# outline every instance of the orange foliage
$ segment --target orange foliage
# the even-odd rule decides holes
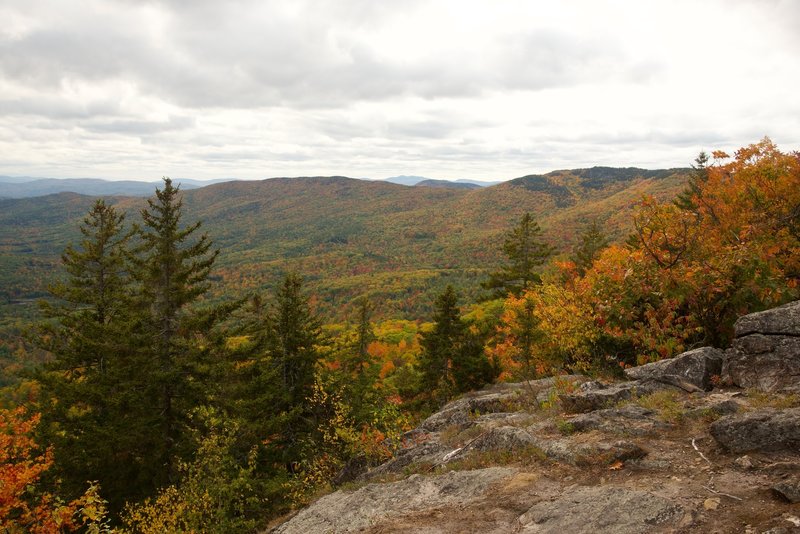
[[[800,275],[800,155],[782,153],[768,138],[739,150],[731,161],[723,163],[726,153],[714,152],[715,164],[699,172],[690,207],[644,198],[634,216],[635,236],[629,246],[609,246],[581,278],[570,261],[556,265],[560,273],[528,291],[521,299],[508,298],[493,350],[507,377],[519,371],[521,347],[519,333],[526,306],[532,311],[533,346],[529,351],[536,367],[552,370],[562,366],[581,371],[596,363],[626,366],[671,357],[698,343],[725,347],[732,335],[733,322],[738,316],[797,298]]]
[[[35,488],[42,474],[50,468],[53,462],[51,449],[41,452],[32,435],[40,419],[39,413],[26,417],[22,407],[12,410],[0,410],[0,529],[7,533],[24,532],[43,534],[72,531],[92,521],[103,519],[104,513],[103,501],[97,496],[97,488],[93,485],[84,496],[67,504],[62,503],[59,499],[48,493],[38,493]]]

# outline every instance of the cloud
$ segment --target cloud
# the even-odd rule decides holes
[[[418,174],[439,177],[498,179],[559,168],[597,164],[677,166],[689,162],[700,149],[735,148],[767,134],[795,149],[800,137],[795,89],[800,81],[799,3],[785,0],[723,2],[588,0],[565,2],[520,0],[497,3],[448,0],[377,2],[366,0],[192,0],[76,0],[72,2],[0,0],[0,154],[0,173],[135,177],[141,174],[213,177],[221,173],[240,176],[345,174],[359,176]]]

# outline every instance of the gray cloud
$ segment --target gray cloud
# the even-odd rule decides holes
[[[688,0],[661,0],[641,5],[589,0],[562,3],[522,0],[493,4],[435,0],[388,3],[369,0],[76,0],[72,2],[0,0],[0,153],[15,155],[0,161],[0,174],[47,174],[137,177],[141,174],[211,177],[219,173],[260,178],[266,165],[278,175],[307,174],[387,175],[408,174],[495,179],[566,167],[596,164],[684,165],[702,148],[735,148],[769,133],[780,143],[800,143],[795,89],[800,71],[799,3],[787,0],[692,3]]]

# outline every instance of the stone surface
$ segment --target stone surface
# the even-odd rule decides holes
[[[800,407],[782,410],[769,409],[723,417],[710,425],[710,433],[718,443],[731,452],[738,453],[753,451],[770,451],[783,449],[796,450],[800,449]]]
[[[546,533],[593,534],[605,533],[624,534],[634,534],[650,532],[659,527],[673,526],[677,527],[684,514],[682,508],[674,502],[647,492],[607,486],[577,488],[554,500],[537,503],[519,518],[517,532],[524,534]]]
[[[467,399],[460,399],[447,405],[441,410],[433,414],[422,422],[418,428],[428,432],[434,432],[439,431],[451,425],[467,425],[469,422],[469,403]]]
[[[469,471],[454,471],[438,476],[428,477],[413,475],[402,481],[384,484],[370,484],[355,491],[340,490],[321,498],[301,511],[291,519],[273,530],[276,534],[339,533],[357,532],[384,520],[395,518],[417,511],[447,505],[466,505],[482,496],[496,484],[513,476],[517,471],[511,468],[493,467]]]
[[[756,333],[770,335],[789,335],[800,336],[800,301],[796,301],[772,309],[743,316],[736,321],[734,326],[735,330],[735,336],[740,337]]]
[[[564,420],[573,430],[580,433],[591,430],[601,430],[607,432],[635,435],[644,435],[666,426],[665,424],[655,418],[655,412],[651,410],[635,404],[628,404],[619,408],[602,409],[574,416]]]
[[[800,479],[782,481],[772,486],[772,491],[777,495],[791,503],[800,503]]]
[[[509,451],[523,449],[529,447],[536,446],[537,442],[534,436],[526,429],[510,426],[504,426],[489,430],[470,444],[469,450],[486,451]]]
[[[721,375],[724,354],[722,350],[710,347],[703,347],[683,353],[675,357],[636,367],[626,369],[625,373],[628,378],[638,380],[653,380],[674,385],[686,390],[712,390],[712,377]]]
[[[617,461],[624,461],[642,458],[647,455],[647,451],[637,444],[630,441],[622,440],[610,442],[602,441],[587,443],[580,443],[568,438],[553,439],[543,438],[537,438],[534,444],[546,457],[557,461],[579,466],[594,465],[609,465]]]
[[[629,400],[635,396],[647,395],[663,389],[678,389],[673,386],[660,382],[648,380],[642,380],[606,385],[595,381],[582,384],[576,393],[562,394],[560,398],[564,411],[568,413],[581,413],[608,408],[622,401]]]
[[[391,473],[399,473],[405,468],[413,465],[428,464],[433,465],[441,463],[443,459],[451,450],[440,442],[438,434],[427,435],[423,442],[421,439],[407,443],[405,447],[397,451],[394,458],[364,474],[361,478],[368,479],[372,479],[379,476]]]
[[[800,392],[800,336],[768,335],[755,333],[736,338],[727,353],[722,377],[734,385],[744,388],[753,388],[766,392]]]

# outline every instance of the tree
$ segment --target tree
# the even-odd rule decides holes
[[[469,331],[469,327],[461,318],[457,302],[458,298],[454,288],[449,284],[446,289],[436,300],[432,329],[423,333],[420,343],[422,350],[418,363],[422,375],[421,382],[422,391],[427,392],[440,403],[448,399],[458,392],[481,386],[494,378],[493,371],[483,351],[483,344]]]
[[[609,240],[606,234],[602,231],[596,219],[592,221],[581,236],[580,242],[573,253],[572,260],[575,264],[579,275],[583,276],[597,258],[602,250],[609,245]]]
[[[86,479],[101,480],[105,491],[116,497],[129,491],[133,454],[126,456],[129,433],[127,408],[123,401],[125,384],[136,370],[132,362],[129,347],[131,321],[129,283],[126,260],[128,236],[123,230],[124,216],[102,200],[97,200],[80,227],[83,238],[79,246],[68,245],[61,257],[68,276],[65,282],[52,285],[50,291],[56,302],[43,302],[42,310],[47,319],[37,330],[34,342],[52,354],[52,360],[33,374],[41,386],[39,399],[42,421],[38,431],[41,440],[55,445],[55,473],[64,480],[65,491],[75,495],[84,489]]]
[[[177,460],[190,456],[194,446],[190,438],[188,415],[192,409],[207,402],[213,383],[209,376],[211,352],[215,345],[209,341],[215,327],[225,315],[227,308],[200,311],[195,304],[209,288],[208,276],[219,251],[211,251],[212,244],[206,233],[195,238],[201,221],[182,228],[182,201],[178,189],[165,177],[163,189],[156,189],[155,195],[141,211],[142,225],[134,227],[139,243],[131,256],[132,272],[136,284],[134,305],[137,315],[136,331],[131,341],[137,352],[138,371],[129,384],[128,393],[134,396],[131,409],[136,411],[135,431],[145,432],[138,436],[144,448],[142,454],[143,482],[154,489],[175,481]]]
[[[679,209],[686,211],[696,212],[698,208],[697,201],[702,192],[702,188],[708,178],[708,170],[707,168],[709,157],[704,151],[701,151],[695,161],[695,165],[692,165],[692,172],[689,177],[686,188],[676,196],[673,202]]]
[[[509,293],[519,297],[527,287],[541,283],[538,268],[545,263],[554,251],[554,247],[541,240],[541,229],[530,213],[526,213],[522,218],[519,224],[505,236],[503,250],[508,260],[508,264],[504,266],[498,271],[490,274],[489,280],[481,284],[483,288],[492,291],[490,298],[505,298]]]
[[[276,291],[272,305],[268,307],[260,297],[253,297],[241,332],[248,340],[235,352],[234,377],[237,386],[232,394],[235,412],[244,422],[243,429],[247,435],[248,444],[268,441],[269,445],[263,454],[282,464],[296,461],[303,441],[313,429],[308,402],[313,393],[316,365],[321,356],[318,347],[322,343],[320,322],[310,309],[308,302],[302,292],[302,277],[292,273],[287,275]]]

